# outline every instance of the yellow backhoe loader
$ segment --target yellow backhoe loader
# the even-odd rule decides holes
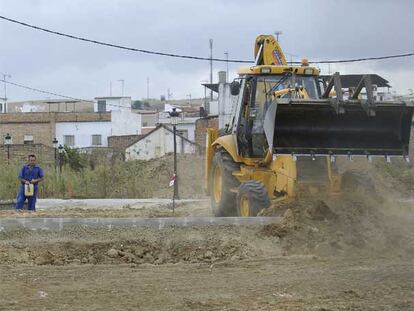
[[[397,101],[378,101],[373,94],[373,86],[369,75],[364,75],[358,84],[345,99],[339,73],[335,73],[328,83],[323,84],[319,77],[320,69],[310,66],[305,59],[300,66],[289,65],[277,41],[270,35],[259,35],[255,42],[255,65],[239,69],[239,76],[229,86],[234,102],[228,123],[220,129],[213,128],[207,129],[205,174],[205,187],[211,198],[212,210],[216,216],[256,216],[261,210],[270,206],[273,201],[295,198],[304,185],[316,185],[325,187],[332,192],[341,192],[341,177],[335,169],[335,161],[338,156],[348,157],[363,156],[369,160],[373,157],[381,156],[388,160],[392,157],[404,157],[408,162],[408,150],[413,109],[409,103]]]

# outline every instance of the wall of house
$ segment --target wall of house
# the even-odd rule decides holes
[[[218,117],[205,117],[207,118],[198,119],[196,123],[195,137],[195,141],[198,145],[202,147],[206,146],[206,140],[207,128],[218,128]]]
[[[8,132],[12,137],[12,144],[24,144],[24,135],[32,135],[35,143],[39,143],[47,145],[52,145],[52,141],[54,137],[54,126],[51,121],[49,114],[43,113],[29,113],[25,114],[19,113],[6,113],[0,115],[0,137],[3,138]]]
[[[140,113],[142,120],[142,127],[155,127],[158,122],[158,113],[151,113],[153,114],[146,113],[142,113],[141,115]]]
[[[219,104],[217,100],[213,100],[215,101],[209,101],[208,103],[208,107],[206,109],[209,115],[218,115],[219,113]]]
[[[161,126],[159,129],[154,131],[150,134],[126,149],[125,152],[125,156],[126,160],[147,160],[164,156],[165,154],[170,153],[174,151],[173,136],[171,132]],[[177,153],[196,153],[196,147],[192,144],[184,140],[177,136]]]
[[[119,111],[129,109],[130,111],[131,107],[131,97],[97,97],[96,99],[95,97],[94,110],[96,112],[98,112],[98,100],[102,100],[106,101],[106,110],[107,112],[114,111]]]
[[[55,136],[55,124],[61,122],[75,122],[79,123],[86,122],[102,122],[111,120],[111,113],[71,113],[10,113],[0,114],[0,137],[3,138],[8,132],[12,137],[12,144],[24,144],[24,135],[32,135],[34,139],[33,143],[40,143],[48,146],[52,146],[52,142]]]
[[[68,102],[62,101],[32,100],[34,101],[10,102],[8,104],[8,113],[17,113],[40,112],[93,112],[94,104],[92,101],[77,101],[79,102],[67,101]]]
[[[179,123],[176,127],[177,131],[184,133],[187,133],[181,135],[193,142],[195,141],[195,123]],[[168,127],[172,130],[174,130],[173,129],[172,125],[168,124],[164,124]]]
[[[141,134],[141,130],[142,126],[141,121],[141,115],[133,112],[129,109],[125,109],[117,111],[111,111],[111,124],[112,122],[111,136],[130,135],[134,135]]]
[[[64,140],[64,135],[75,135],[75,146],[73,147],[79,148],[90,147],[92,144],[92,135],[103,135],[101,140],[102,144],[101,147],[108,147],[108,136],[111,136],[111,122],[107,121],[102,121],[100,122],[56,122],[56,137],[59,142],[63,144]]]
[[[33,136],[33,143],[38,143],[46,145],[51,145],[54,137],[54,129],[52,129],[50,123],[36,123],[28,122],[26,123],[16,123],[8,124],[0,123],[0,135],[1,139],[0,143],[3,144],[3,139],[8,132],[11,135],[13,144],[24,144],[24,135],[29,135]]]
[[[184,118],[182,114],[178,124],[176,127],[178,131],[185,131],[188,133],[186,138],[193,142],[195,141],[195,124],[199,117],[192,117]],[[160,114],[160,116],[159,123],[168,126],[171,130],[172,128],[171,121],[169,117],[168,118]]]
[[[126,148],[131,144],[136,141],[140,138],[140,135],[123,135],[121,136],[112,136],[108,137],[108,147],[112,148],[116,150],[120,150],[125,151]]]
[[[240,95],[241,97],[241,93],[236,96],[232,96],[230,89],[230,84],[226,83],[220,83],[219,86],[218,102],[219,122],[219,128],[224,128],[227,123],[228,125],[231,121],[231,118],[236,107]]]
[[[0,144],[0,161],[7,162],[9,155],[9,162],[11,163],[22,164],[27,162],[27,158],[29,154],[35,154],[37,158],[37,162],[43,164],[55,164],[55,149],[51,147],[40,144],[25,145],[21,144],[14,144],[9,146],[9,148],[5,145]],[[16,172],[16,178],[18,173]]]

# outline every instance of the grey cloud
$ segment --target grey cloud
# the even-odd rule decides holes
[[[253,59],[253,43],[256,35],[282,30],[281,43],[285,51],[298,56],[313,59],[336,59],[410,52],[414,51],[414,41],[410,39],[414,9],[413,1],[330,1],[326,0],[306,1],[224,1],[214,0],[209,2],[184,0],[174,1],[136,1],[132,0],[116,1],[47,0],[25,1],[2,0],[0,4],[0,14],[48,28],[94,39],[144,49],[202,56],[209,56],[208,43],[209,38],[214,38],[214,56],[224,58],[224,52],[229,51],[230,58]],[[151,86],[153,97],[165,93],[165,88],[170,87],[176,96],[184,96],[190,92],[202,97],[203,91],[199,80],[208,78],[208,62],[176,59],[135,53],[97,46],[54,36],[0,21],[0,35],[2,39],[0,70],[12,73],[15,80],[37,87],[41,86],[74,96],[93,97],[107,91],[109,81],[125,77],[130,95],[138,98],[146,96],[145,77],[150,76],[153,82]],[[398,71],[398,76],[414,63],[414,58],[366,64],[351,68],[371,70],[380,70],[391,76]],[[226,64],[214,63],[215,71],[224,69]],[[31,94],[16,93],[16,97],[35,96]],[[239,65],[230,63],[230,70],[235,71]],[[181,84],[179,79],[187,81]]]

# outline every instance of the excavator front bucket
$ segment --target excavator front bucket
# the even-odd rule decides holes
[[[307,100],[303,99],[277,99],[268,107],[265,117],[264,128],[267,141],[274,154],[305,155],[315,156],[322,155],[346,155],[351,156],[355,155],[376,156],[408,156],[408,151],[413,111],[414,107],[410,104],[403,102],[376,102],[375,105],[366,106],[364,101],[358,100],[349,100],[343,101],[339,104],[332,99]]]

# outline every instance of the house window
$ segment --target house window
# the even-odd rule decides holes
[[[98,146],[102,145],[102,135],[100,135],[94,134],[96,135],[92,135],[92,145],[94,146]]]
[[[24,141],[23,139],[24,144],[33,144],[34,142],[33,135],[24,135]]]
[[[178,134],[184,137],[184,138],[188,138],[188,130],[177,130],[177,134]]]
[[[76,146],[75,145],[75,136],[73,135],[64,135],[64,145],[70,147]]]
[[[155,149],[155,154],[156,156],[160,156],[161,154],[161,150],[160,146],[156,146]]]
[[[106,112],[106,100],[98,100],[97,104],[98,112]]]
[[[148,126],[148,122],[143,122],[143,127],[147,127]]]
[[[3,105],[4,104],[0,103],[0,113],[3,113]]]

